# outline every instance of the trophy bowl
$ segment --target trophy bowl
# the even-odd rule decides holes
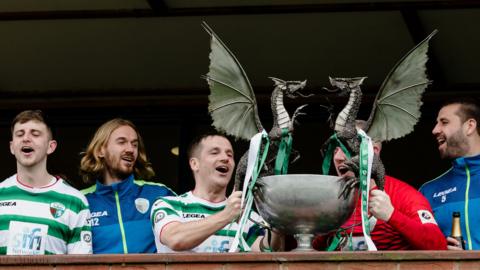
[[[286,175],[276,175],[263,177],[257,180],[254,196],[255,202],[259,213],[271,227],[281,232],[294,235],[297,242],[297,249],[294,251],[308,251],[313,250],[311,243],[315,234],[325,234],[340,227],[351,215],[355,207],[357,189],[352,189],[346,197],[339,195],[343,187],[343,181],[340,177],[325,175],[291,174]]]

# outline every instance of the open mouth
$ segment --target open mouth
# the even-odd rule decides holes
[[[30,153],[34,151],[32,147],[28,146],[23,146],[21,149],[22,152],[25,153]]]
[[[134,162],[134,157],[129,155],[127,156],[122,156],[122,157],[121,159],[128,162]]]
[[[343,175],[349,172],[349,171],[348,167],[341,165],[343,166],[339,166],[338,169],[339,173],[342,175]]]
[[[441,136],[437,137],[437,142],[439,146],[443,145],[446,141],[445,137]]]
[[[227,173],[229,170],[228,166],[224,165],[223,165],[216,167],[216,170],[222,173]]]

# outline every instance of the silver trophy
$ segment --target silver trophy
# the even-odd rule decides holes
[[[347,196],[339,196],[343,186],[342,181],[340,177],[324,175],[290,174],[285,175],[273,175],[260,178],[257,182],[257,187],[254,193],[255,203],[260,214],[273,228],[285,233],[294,235],[297,242],[297,248],[293,251],[309,251],[313,250],[311,242],[315,235],[321,235],[337,229],[350,217],[355,207],[357,189],[352,189]]]

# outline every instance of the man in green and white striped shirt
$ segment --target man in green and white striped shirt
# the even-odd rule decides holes
[[[216,134],[206,134],[199,137],[192,142],[188,152],[189,162],[195,181],[195,189],[178,197],[165,197],[158,199],[152,207],[151,218],[158,252],[186,251],[205,252],[227,252],[239,227],[237,220],[241,212],[241,191],[234,191],[227,199],[226,190],[234,169],[233,149],[228,139],[222,135]],[[263,247],[278,250],[283,247],[283,239],[278,235],[274,233],[270,242],[264,236],[264,230],[249,220],[244,229],[244,238],[254,251],[260,251]],[[257,221],[262,221],[256,213],[252,212],[251,218]]]
[[[17,164],[17,173],[0,183],[0,254],[15,255],[70,254],[88,254],[92,253],[90,225],[88,221],[90,214],[86,198],[77,190],[68,185],[63,179],[55,177],[49,174],[46,168],[48,155],[54,152],[56,146],[56,142],[42,112],[29,110],[22,112],[15,117],[11,125],[12,137],[10,144],[11,153],[15,156]]]

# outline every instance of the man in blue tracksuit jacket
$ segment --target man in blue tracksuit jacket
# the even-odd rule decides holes
[[[453,212],[460,212],[461,218],[461,229],[465,244],[465,250],[480,250],[480,231],[478,227],[480,223],[480,213],[477,208],[480,203],[480,107],[476,100],[466,99],[458,99],[445,104],[438,113],[437,123],[432,132],[437,139],[439,152],[442,158],[453,159],[453,166],[447,172],[435,179],[426,183],[420,188],[420,192],[428,199],[432,207],[436,221],[447,239],[449,249],[461,249],[461,244],[451,237],[452,217]]]
[[[93,253],[156,253],[155,239],[149,217],[150,211],[155,199],[159,197],[177,195],[163,184],[134,179],[149,179],[155,174],[147,159],[143,142],[141,137],[133,123],[127,120],[117,118],[107,122],[98,129],[83,155],[80,166],[80,172],[84,180],[88,183],[95,181],[96,184],[82,191],[85,195],[90,205],[93,246]]]

